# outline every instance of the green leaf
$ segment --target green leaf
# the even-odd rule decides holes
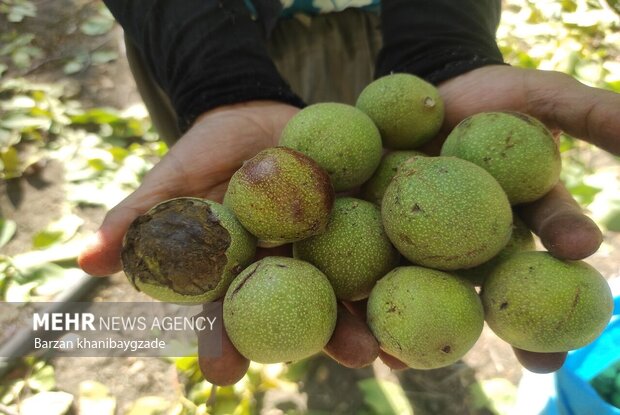
[[[32,389],[39,392],[48,391],[52,390],[56,385],[54,368],[50,365],[45,364],[45,362],[41,361],[36,365],[33,374],[27,380],[27,385]]]
[[[614,232],[620,232],[620,208],[609,213],[605,219],[604,224],[607,229],[608,230]]]
[[[86,380],[88,381],[82,381],[79,386],[79,413],[83,414],[114,415],[116,407],[116,399],[109,394],[109,389],[101,383],[94,381]]]
[[[126,413],[126,415],[159,415],[163,414],[172,407],[171,402],[167,401],[165,398],[157,396],[146,396],[134,401],[130,408]]]
[[[76,215],[69,214],[56,221],[49,225],[46,229],[35,234],[33,238],[33,247],[37,249],[46,248],[57,243],[65,242],[75,235],[80,227],[83,223],[83,219]]]
[[[38,282],[34,281],[24,284],[20,284],[13,280],[9,280],[4,297],[4,301],[9,302],[29,302],[31,299],[31,293],[38,284]]]
[[[51,120],[47,118],[32,117],[24,114],[14,114],[16,115],[11,115],[4,119],[0,121],[0,127],[8,129],[21,130],[19,131],[37,129],[48,130],[51,125]]]
[[[42,414],[51,415],[62,415],[67,414],[74,400],[73,395],[66,392],[42,392],[24,399],[20,405],[20,415],[38,415]]]
[[[80,26],[81,32],[87,35],[91,36],[95,36],[102,35],[110,31],[114,24],[114,20],[106,16],[98,15],[90,18],[81,25]]]
[[[0,160],[2,167],[1,173],[0,177],[7,179],[15,178],[21,176],[22,172],[21,169],[21,161],[17,151],[14,147],[10,147],[4,151],[0,151]]]
[[[16,232],[17,228],[16,222],[8,219],[0,218],[0,247],[5,245],[12,239]]]
[[[109,124],[117,121],[121,119],[116,111],[111,109],[101,108],[95,108],[78,115],[71,116],[71,121],[76,124],[86,124],[90,123],[101,124]]]
[[[10,10],[7,16],[7,20],[14,23],[18,23],[22,21],[26,17],[36,17],[36,6],[32,3],[28,1],[24,1],[14,5],[10,7]]]
[[[363,394],[365,404],[372,410],[375,415],[413,415],[413,410],[403,391],[401,386],[395,383],[383,380],[373,378],[369,378],[358,382],[358,386]]]
[[[573,196],[577,199],[582,206],[586,206],[592,203],[595,197],[602,189],[596,187],[590,186],[584,183],[580,183],[568,187],[568,189]]]
[[[91,54],[91,62],[94,64],[104,64],[118,59],[118,53],[113,50],[102,50],[100,51],[96,51]]]
[[[77,73],[81,71],[85,68],[86,64],[86,62],[78,60],[72,60],[68,62],[63,66],[63,72],[67,75],[71,75]]]
[[[33,236],[33,247],[37,249],[41,249],[46,248],[61,241],[63,236],[63,231],[56,231],[44,230],[39,232]]]

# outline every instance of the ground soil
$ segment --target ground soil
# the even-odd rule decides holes
[[[316,357],[300,384],[302,392],[307,393],[308,407],[333,413],[352,414],[362,407],[362,397],[356,385],[357,381],[376,373],[380,376],[400,381],[418,414],[488,414],[486,409],[472,409],[468,388],[479,379],[504,378],[517,386],[522,372],[509,346],[498,340],[486,327],[480,340],[461,362],[441,370],[391,372],[380,364],[364,370],[346,369],[323,357]],[[108,106],[123,108],[140,100],[125,59],[121,29],[117,27],[106,35],[95,37],[82,35],[78,29],[79,24],[94,13],[99,2],[88,0],[37,0],[38,12],[37,17],[24,22],[23,30],[37,34],[34,42],[46,52],[46,57],[24,74],[28,79],[50,82],[70,81],[79,87],[78,97],[86,106]],[[106,385],[117,400],[118,414],[122,413],[129,403],[142,396],[156,395],[173,400],[179,387],[174,368],[166,361],[154,358],[56,358],[51,360],[56,370],[58,388],[77,395],[80,381],[96,380]],[[63,197],[63,166],[51,161],[38,174],[0,184],[0,214],[17,222],[19,231],[13,241],[2,250],[4,254],[13,255],[30,249],[32,235],[60,216]],[[61,71],[66,59],[78,50],[84,49],[93,50],[104,46],[119,52],[120,59],[108,64],[88,67],[78,74],[68,77]],[[147,299],[131,287],[121,273],[103,280],[89,298],[95,301],[142,301]],[[607,234],[605,252],[588,259],[609,278],[620,275],[618,263],[620,241],[617,234]],[[86,219],[84,229],[95,230],[105,213],[102,209],[88,208],[78,213]]]

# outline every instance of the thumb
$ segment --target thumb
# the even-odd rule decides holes
[[[105,276],[120,271],[122,267],[120,258],[123,238],[133,220],[160,202],[176,196],[175,186],[159,186],[154,188],[149,180],[145,180],[141,187],[126,198],[107,213],[99,230],[91,237],[78,257],[78,264],[87,274],[98,276]]]
[[[597,146],[614,154],[620,154],[620,94],[605,90],[584,85],[572,77],[563,73],[550,71],[525,70],[526,111],[553,128],[558,128],[573,136],[581,138]]]

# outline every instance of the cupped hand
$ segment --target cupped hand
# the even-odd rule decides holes
[[[231,176],[244,162],[265,148],[276,146],[283,128],[299,109],[282,103],[267,101],[258,101],[217,108],[201,116],[192,127],[145,177],[140,187],[107,214],[100,228],[80,255],[78,261],[83,270],[92,275],[107,275],[121,270],[120,255],[123,237],[132,221],[158,203],[174,197],[193,196],[221,202]],[[371,363],[378,355],[378,344],[363,321],[347,312],[344,307],[339,306],[337,326],[331,339],[325,350],[333,358],[348,367],[359,367]],[[214,384],[225,385],[234,383],[243,377],[249,366],[249,361],[236,350],[227,335],[222,332],[222,355],[216,358],[199,357],[199,364],[205,378]],[[291,256],[290,245],[271,249],[258,249],[256,260],[268,255]]]
[[[444,136],[465,118],[476,113],[488,111],[516,111],[526,113],[540,120],[552,131],[563,131],[572,136],[582,139],[614,154],[620,154],[620,95],[612,92],[583,85],[570,76],[559,72],[524,69],[507,66],[488,66],[471,71],[441,84],[439,90],[445,102],[446,116],[442,131]],[[542,243],[551,254],[561,259],[576,260],[586,258],[597,250],[602,241],[602,234],[594,222],[582,212],[580,207],[560,182],[546,195],[537,201],[517,206],[517,212],[528,225],[540,238]],[[515,350],[515,354],[524,367],[537,372],[549,372],[557,370],[564,361],[565,353],[540,354]],[[434,144],[436,150],[440,142]]]
[[[200,197],[221,202],[230,177],[242,164],[262,150],[277,145],[280,134],[288,120],[299,110],[295,107],[274,101],[256,101],[221,107],[203,114],[144,178],[139,188],[107,213],[101,226],[78,258],[79,266],[90,275],[107,275],[121,270],[120,255],[123,237],[132,221],[158,203],[171,198],[185,196]]]
[[[620,154],[620,95],[612,92],[583,85],[568,75],[557,72],[526,69],[498,65],[479,68],[442,83],[439,88],[445,102],[446,114],[443,130],[446,134],[465,118],[478,112],[507,110],[526,113],[542,121],[551,131],[562,131],[587,141],[614,154]],[[517,206],[518,213],[538,236],[545,247],[555,256],[562,259],[577,260],[585,258],[595,252],[602,241],[602,234],[593,221],[583,214],[579,206],[562,185],[558,184],[555,188],[538,201]]]

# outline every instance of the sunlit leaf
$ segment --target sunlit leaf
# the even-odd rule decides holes
[[[124,414],[129,415],[160,415],[164,413],[173,406],[173,403],[166,400],[165,398],[157,396],[146,396],[139,399],[133,402],[129,410]]]
[[[102,171],[106,169],[106,165],[104,161],[102,159],[98,158],[94,158],[92,159],[88,159],[87,162],[90,167],[97,171]]]
[[[605,220],[604,226],[610,231],[615,232],[620,232],[620,208],[609,213],[608,214]]]
[[[110,154],[112,154],[114,161],[118,163],[123,161],[129,154],[128,150],[122,147],[116,146],[115,146],[110,149],[109,150]]]
[[[21,176],[22,173],[21,168],[21,162],[17,151],[14,147],[10,147],[4,151],[0,151],[0,160],[2,168],[0,171],[0,177],[4,176],[4,179],[9,179]]]
[[[2,396],[0,398],[0,402],[4,405],[9,405],[17,400],[23,389],[25,388],[26,384],[25,380],[19,379],[7,386],[7,387],[3,392]]]
[[[45,130],[49,129],[51,124],[51,120],[47,118],[32,117],[24,114],[18,114],[11,115],[4,119],[0,120],[0,127],[8,129],[24,130],[31,129],[41,129]]]
[[[20,405],[20,415],[38,415],[42,414],[51,415],[63,415],[67,413],[73,403],[73,395],[66,392],[56,391],[58,392],[42,392],[24,399]]]
[[[87,35],[92,36],[96,36],[104,34],[108,32],[112,28],[114,24],[114,20],[106,16],[97,15],[90,18],[80,25],[81,32]]]
[[[116,408],[116,399],[109,394],[109,389],[101,383],[94,381],[89,380],[85,381],[82,381],[79,386],[79,409],[78,413],[83,414],[110,415],[114,415]]]
[[[4,297],[4,301],[9,302],[29,302],[31,299],[31,293],[38,284],[35,280],[28,283],[23,284],[19,284],[13,280],[10,280],[7,285]]]
[[[118,53],[113,50],[103,50],[99,51],[96,51],[91,54],[91,62],[94,64],[104,64],[116,60],[118,57]]]
[[[61,241],[63,236],[63,231],[55,231],[45,230],[41,231],[34,235],[33,240],[33,247],[37,249],[45,248],[50,246]]]
[[[76,215],[70,214],[64,216],[57,221],[51,224],[45,229],[35,234],[33,238],[33,247],[37,249],[47,248],[52,245],[66,241],[75,235],[79,228],[83,224],[83,219]]]
[[[590,186],[584,183],[580,183],[573,186],[567,186],[569,191],[582,206],[586,206],[593,202],[595,197],[602,189],[596,187]]]
[[[52,390],[56,385],[55,375],[54,368],[50,365],[46,364],[42,360],[35,365],[32,375],[27,379],[27,383],[28,387],[34,390],[39,392],[48,391]]]
[[[25,271],[36,269],[49,263],[70,261],[76,259],[79,253],[83,248],[85,241],[74,239],[70,241],[59,245],[53,245],[46,249],[39,250],[35,250],[28,252],[21,253],[12,257],[12,263],[19,269]]]
[[[403,391],[401,386],[395,383],[389,381],[372,378],[368,378],[358,382],[358,386],[363,394],[365,404],[372,409],[374,415],[413,415],[413,410]]]
[[[83,70],[86,66],[86,62],[78,60],[72,60],[68,62],[63,66],[63,72],[67,75],[71,75],[79,72]]]
[[[9,12],[7,15],[7,20],[11,22],[16,23],[22,22],[25,17],[36,17],[36,6],[32,2],[28,1],[24,1],[10,6]]]
[[[16,222],[10,219],[0,218],[0,247],[5,245],[12,239],[16,232],[17,228]]]
[[[84,112],[84,113],[72,116],[71,119],[72,122],[78,124],[85,124],[89,123],[102,124],[108,124],[119,120],[119,116],[117,112],[113,110],[104,108],[95,108]]]

